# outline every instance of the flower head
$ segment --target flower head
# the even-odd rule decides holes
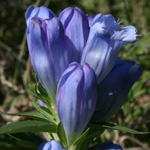
[[[34,69],[37,74],[40,81],[43,86],[47,91],[50,97],[53,98],[55,94],[56,88],[61,75],[68,66],[68,64],[75,61],[81,64],[87,63],[95,72],[97,78],[98,84],[102,81],[112,69],[115,63],[120,49],[124,44],[129,43],[134,43],[136,40],[136,36],[137,36],[135,27],[131,26],[124,27],[119,29],[120,22],[115,20],[112,15],[107,15],[97,14],[95,17],[90,15],[86,15],[80,8],[76,7],[75,8],[71,7],[64,9],[60,14],[58,18],[55,15],[51,10],[43,6],[39,7],[30,6],[26,12],[27,32],[27,38],[30,56],[32,65]]]
[[[61,12],[58,19],[53,12],[44,6],[38,7],[30,6],[26,12],[27,34],[27,41],[32,65],[42,85],[46,90],[53,103],[56,104],[59,118],[64,128],[66,134],[67,140],[69,144],[79,137],[87,125],[93,115],[93,119],[97,121],[104,121],[111,117],[123,104],[132,85],[141,75],[141,68],[133,62],[127,63],[124,61],[117,61],[117,57],[120,49],[127,43],[132,43],[136,42],[136,28],[130,25],[119,29],[120,22],[115,20],[112,15],[108,15],[98,14],[95,16],[86,15],[79,7],[72,8],[72,7],[67,8]],[[97,99],[97,83],[100,89],[98,92],[98,102]],[[55,100],[55,94],[56,96],[56,103]],[[50,141],[48,144],[52,144]]]

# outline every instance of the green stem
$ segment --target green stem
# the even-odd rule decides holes
[[[60,121],[59,117],[58,116],[56,106],[53,105],[49,106],[48,104],[48,108],[52,114],[55,118],[56,120],[56,124],[58,125]]]
[[[76,150],[76,145],[70,145],[68,148],[68,150]]]
[[[40,4],[41,0],[37,0],[35,4],[35,5],[37,8]]]
[[[56,141],[60,141],[60,140],[57,134],[56,133],[52,133],[53,136]]]

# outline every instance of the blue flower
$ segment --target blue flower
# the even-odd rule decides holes
[[[44,142],[39,146],[38,150],[66,150],[64,149],[63,149],[59,142],[58,142],[54,140],[50,140],[52,141],[47,142],[49,141]]]
[[[96,111],[93,117],[93,121],[104,121],[108,120],[111,116],[119,110],[124,103],[129,92],[132,86],[137,79],[141,76],[142,72],[142,68],[139,66],[134,62],[127,63],[123,60],[117,60],[114,67],[112,70],[103,81],[99,84],[98,97]]]
[[[73,8],[74,7],[71,7],[67,8],[60,13],[59,18],[61,21],[63,25],[65,32],[67,44],[67,46],[69,50],[69,62],[75,62],[73,61],[80,62],[81,57],[82,53],[82,52],[86,44],[88,38],[89,32],[89,24],[87,18],[85,14],[81,9],[77,7]]]
[[[114,142],[106,142],[98,146],[97,147],[95,150],[124,150],[121,148],[122,147],[118,145],[113,143]]]
[[[42,6],[38,8],[32,6],[27,10],[26,14],[27,28],[27,37],[29,52],[31,60],[32,65],[35,71],[36,72],[41,83],[46,90],[49,95],[50,98],[54,100],[55,98],[56,87],[61,75],[68,65],[68,57],[65,39],[64,30],[62,25],[58,18],[56,18],[52,12],[48,9]]]
[[[75,63],[70,64],[61,77],[60,81],[58,85],[57,93],[56,98],[56,103],[58,114],[64,128],[68,142],[70,144],[81,135],[82,132],[85,128],[92,116],[95,110],[96,105],[97,93],[97,86],[96,77],[94,72],[91,67],[87,64],[84,64],[82,67],[80,64],[73,62]]]
[[[92,23],[88,22],[91,24],[89,36],[85,47],[83,51],[81,60],[81,64],[85,62],[89,64],[92,67],[96,74],[98,82],[99,83],[103,80],[113,67],[115,63],[120,49],[124,44],[128,43],[132,43],[136,42],[136,36],[137,36],[135,27],[131,26],[129,26],[119,29],[120,22],[119,21],[115,21],[114,17],[111,15],[107,15],[97,14],[92,21]]]

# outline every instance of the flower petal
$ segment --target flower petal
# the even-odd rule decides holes
[[[130,25],[131,26],[127,26],[122,28],[117,31],[115,31],[111,38],[111,40],[115,42],[114,50],[115,50],[118,54],[121,47],[122,47],[127,43],[135,43],[137,41],[136,38],[137,36],[141,36],[136,34],[136,29],[135,27]]]
[[[47,107],[46,104],[39,99],[38,98],[39,105],[45,107]]]
[[[38,15],[34,17],[38,17],[44,19],[52,19],[53,17],[57,17],[56,16],[51,10],[46,7],[42,6],[41,5],[37,14],[35,15]]]
[[[92,25],[92,22],[94,18],[94,16],[92,15],[86,15],[89,23],[89,27],[93,26]]]
[[[94,18],[92,23],[92,27],[95,23],[100,22],[98,23],[103,23],[105,26],[105,28],[103,28],[111,33],[115,32],[114,31],[114,30],[118,30],[120,24],[119,19],[116,23],[116,21],[112,15],[108,14],[109,15],[97,14]]]
[[[27,9],[25,16],[26,22],[28,27],[30,21],[33,17],[36,18],[34,17],[39,17],[43,19],[53,19],[51,18],[56,17],[54,13],[49,9],[43,6],[39,7],[31,6]]]

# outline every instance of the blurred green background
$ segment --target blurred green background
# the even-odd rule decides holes
[[[122,23],[121,26],[134,25],[137,29],[137,33],[142,35],[135,44],[126,44],[121,50],[119,54],[119,59],[123,59],[127,61],[136,61],[143,69],[143,75],[132,88],[129,94],[125,104],[122,108],[111,120],[117,124],[118,124],[141,131],[150,131],[150,60],[150,0],[36,0],[0,0],[0,111],[6,111],[12,113],[34,110],[30,102],[32,97],[24,85],[22,81],[32,81],[32,74],[33,70],[31,66],[27,47],[25,34],[26,28],[25,18],[24,18],[26,9],[31,5],[35,5],[37,6],[44,5],[49,8],[58,15],[63,9],[69,6],[77,6],[83,9],[85,13],[95,15],[100,12],[104,14],[112,14],[117,21],[118,17]],[[99,139],[101,142],[112,141],[121,145],[126,150],[150,150],[150,135],[136,135],[123,132],[113,131],[107,130]],[[34,144],[39,146],[43,138],[40,134],[16,134],[12,136],[6,135],[0,135],[0,149],[3,150],[36,149],[36,147],[31,148],[30,145]],[[25,120],[26,118],[4,116],[0,116],[0,126],[4,125],[7,122]],[[32,143],[25,143],[25,139],[31,139]]]

